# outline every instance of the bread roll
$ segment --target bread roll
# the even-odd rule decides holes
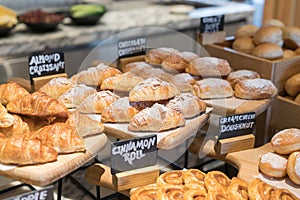
[[[280,131],[273,136],[271,140],[271,144],[273,149],[276,153],[283,154],[289,154],[295,151],[299,151],[300,149],[300,129],[294,128],[289,128]]]
[[[285,49],[284,51],[283,49],[283,57],[284,59],[288,59],[296,56],[297,55],[295,51],[289,49]]]
[[[288,159],[287,168],[287,173],[289,177],[292,182],[298,185],[300,185],[300,152],[299,151],[291,153]]]
[[[259,160],[259,170],[264,174],[270,177],[279,178],[286,176],[287,163],[287,159],[284,157],[272,152],[267,153],[262,155],[261,156]]]
[[[295,100],[295,104],[296,103],[300,105],[300,93],[296,96]]]
[[[285,28],[283,33],[284,45],[289,48],[291,49],[295,49],[299,47],[300,45],[300,29],[299,27],[291,26]]]
[[[248,79],[241,81],[236,84],[234,89],[235,91],[235,96],[239,98],[246,99],[265,99],[274,97],[277,93],[278,91],[272,81],[265,79],[257,78],[255,79]]]
[[[252,50],[251,54],[258,57],[272,60],[282,58],[283,56],[283,49],[279,46],[275,44],[271,43],[264,43],[257,46]]]
[[[221,79],[213,78],[208,78],[196,82],[193,86],[192,94],[202,99],[208,99],[223,98],[232,97],[234,94],[234,92],[229,82],[225,80]]]
[[[250,54],[251,52],[255,47],[255,45],[252,38],[248,37],[242,37],[235,39],[232,45],[232,48],[237,51],[245,53]]]
[[[258,30],[255,33],[253,37],[254,43],[257,45],[264,43],[272,43],[277,45],[281,47],[283,46],[283,40],[282,38],[283,32],[281,29],[281,28],[274,26],[265,26],[267,27],[262,27]]]
[[[282,29],[286,26],[285,25],[281,20],[275,19],[268,19],[270,20],[266,20],[263,24],[263,26],[276,26]]]
[[[250,70],[246,70],[247,69],[243,70],[240,70],[234,71],[229,74],[227,78],[227,81],[229,81],[232,87],[233,88],[234,88],[237,82],[248,79],[260,78],[259,72],[258,74],[257,72]]]
[[[289,95],[293,97],[297,96],[300,92],[300,73],[296,73],[298,74],[295,74],[289,78],[288,79],[285,84],[285,89],[288,95]]]
[[[254,33],[259,29],[258,27],[254,25],[248,24],[249,25],[244,25],[237,29],[237,31],[235,33],[235,37],[236,39],[242,37],[253,37]]]

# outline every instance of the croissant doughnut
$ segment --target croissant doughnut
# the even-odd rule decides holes
[[[281,178],[285,176],[286,176],[287,159],[275,153],[269,152],[267,153],[262,155],[259,161],[259,168],[262,173],[270,177]]]
[[[168,186],[161,187],[158,192],[157,197],[157,199],[162,200],[176,200],[183,199],[185,191],[183,186],[175,185],[166,185]]]
[[[299,198],[298,198],[292,193],[288,190],[286,189],[278,189],[274,191],[271,196],[271,199],[278,200],[299,200]]]
[[[248,191],[248,195],[250,200],[266,200],[270,199],[272,194],[276,189],[276,188],[264,182],[259,179],[255,179],[249,184]]]
[[[289,128],[280,131],[273,136],[271,140],[271,144],[273,149],[276,153],[283,154],[289,154],[295,151],[296,151],[300,150],[300,129],[296,128]]]
[[[294,152],[289,156],[287,166],[287,173],[289,177],[292,182],[298,185],[300,185],[300,152]]]
[[[157,185],[160,187],[162,187],[166,185],[182,185],[184,184],[183,179],[184,181],[183,176],[184,172],[181,170],[171,170],[173,171],[169,171],[162,174],[157,178]]]
[[[234,177],[233,177],[231,181],[231,183],[228,189],[231,200],[248,200],[248,183],[238,178]]]
[[[207,196],[207,195],[206,191],[204,191],[196,189],[191,189],[193,190],[187,190],[184,194],[184,198],[182,199],[187,200],[206,200]]]
[[[223,172],[217,171],[211,171],[207,173],[204,180],[205,186],[209,192],[211,190],[216,190],[227,191],[231,181],[230,180]]]
[[[206,174],[203,172],[197,169],[190,169],[186,171],[185,171],[183,175],[184,181],[185,186],[189,189],[195,189],[200,190],[206,192],[206,190],[204,184],[204,179]]]
[[[140,199],[147,200],[156,200],[157,198],[157,194],[158,190],[156,185],[152,184],[154,185],[149,185],[137,188],[137,189],[131,191],[130,194],[130,199],[133,200],[142,200]]]

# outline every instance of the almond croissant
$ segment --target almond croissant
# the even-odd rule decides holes
[[[5,107],[0,103],[0,128],[4,127],[4,128],[12,126],[12,125],[14,121],[14,119],[12,115],[8,113]]]
[[[1,132],[7,136],[5,137],[10,137],[14,135],[21,135],[29,132],[29,126],[24,122],[20,116],[16,115],[12,115],[13,119],[13,123],[12,126],[4,128],[0,128],[0,132]]]
[[[27,90],[16,83],[14,82],[8,82],[10,83],[2,84],[0,86],[0,103],[4,105],[8,104],[9,102],[22,97],[30,93]]]
[[[0,138],[0,162],[6,164],[12,164],[25,165],[43,163],[55,161],[57,159],[58,153],[54,149],[42,144],[39,140],[34,140],[26,138],[25,135],[16,135],[9,138]]]
[[[85,150],[85,143],[83,139],[79,134],[76,128],[70,126],[65,123],[64,123],[58,122],[60,123],[57,123],[45,126],[38,130],[34,132],[31,132],[27,134],[28,138],[33,139],[38,139],[44,144],[55,149],[58,153],[70,153],[74,152],[83,151]]]

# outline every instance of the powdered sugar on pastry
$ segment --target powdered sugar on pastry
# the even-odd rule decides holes
[[[261,156],[261,162],[264,163],[270,163],[270,165],[274,168],[285,168],[287,163],[287,159],[281,156],[276,154],[277,153],[268,152],[270,153],[267,153]]]

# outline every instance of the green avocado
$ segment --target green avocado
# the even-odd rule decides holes
[[[91,16],[96,15],[100,15],[105,13],[106,11],[106,9],[104,5],[86,4],[77,4],[72,6],[71,5],[70,12],[72,17],[77,18]]]

